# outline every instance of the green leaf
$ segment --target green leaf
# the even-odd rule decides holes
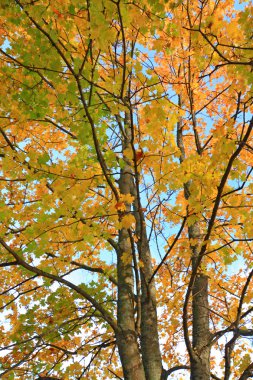
[[[42,165],[42,164],[46,164],[50,159],[50,155],[49,157],[48,153],[45,153],[37,159],[38,163]]]
[[[75,14],[75,6],[72,4],[70,4],[68,9],[69,11],[69,13],[74,14]]]

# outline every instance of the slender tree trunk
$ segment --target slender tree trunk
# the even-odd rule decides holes
[[[140,263],[142,264],[140,268],[141,292],[141,312],[140,335],[141,350],[143,363],[146,377],[146,380],[161,380],[162,372],[162,362],[159,342],[157,316],[157,308],[155,282],[153,278],[151,282],[150,280],[152,278],[153,270],[151,258],[151,255],[144,216],[142,208],[140,194],[138,193],[139,179],[139,174],[135,166],[134,170],[135,178],[135,184],[133,181],[133,187],[132,194],[134,197],[134,212],[136,223],[136,233],[138,240],[137,244]]]
[[[142,234],[142,238],[140,242],[139,253],[143,266],[141,269],[141,338],[141,346],[143,363],[147,380],[160,380],[162,372],[162,363],[159,342],[157,320],[157,315],[156,292],[154,280],[149,283],[153,272],[151,261],[151,256],[145,228],[144,221],[138,221],[143,224],[141,234]]]
[[[134,301],[134,280],[132,264],[133,255],[129,232],[126,228],[122,228],[119,232],[119,244],[117,268],[118,280],[118,296],[117,309],[118,327],[119,331],[116,337],[125,380],[146,380],[143,367],[141,355],[139,350],[138,337],[135,320]],[[132,184],[133,178],[131,164],[126,157],[124,157],[125,165],[120,174],[119,185],[120,194],[131,194]],[[130,143],[126,133],[123,146],[123,151],[127,148]],[[131,212],[131,205],[126,203],[126,212]],[[128,124],[128,120],[126,116],[125,124]]]
[[[211,347],[210,342],[209,316],[208,293],[208,277],[201,272],[201,268],[196,268],[197,263],[202,243],[200,226],[198,222],[196,222],[188,228],[188,236],[190,241],[192,261],[192,271],[196,271],[197,274],[192,289],[192,351],[190,355],[191,369],[191,380],[210,380],[210,351]],[[186,157],[183,138],[183,127],[182,122],[180,119],[177,126],[177,145],[179,148],[181,153],[180,162],[182,163]],[[184,184],[184,191],[185,199],[188,200],[191,195],[191,187],[192,183],[189,181]],[[181,97],[179,94],[178,101],[179,106],[182,106]],[[196,142],[196,148],[198,151],[198,145]]]
[[[208,277],[202,274],[198,274],[195,281],[193,288],[192,294],[193,298],[192,304],[193,314],[193,349],[195,354],[191,361],[191,380],[210,380],[210,339],[209,322],[208,299]]]
[[[192,329],[193,327],[192,335],[193,337],[192,342],[194,355],[191,358],[191,380],[210,380],[210,341],[209,318],[208,291],[208,276],[201,273],[201,268],[199,268],[193,285],[192,294],[192,311],[193,315],[192,320]],[[189,239],[195,242],[191,244],[192,256],[192,270],[195,270],[195,267],[199,252],[201,240],[200,235],[200,228],[197,222],[189,227]]]
[[[162,372],[162,363],[158,335],[155,286],[154,279],[150,284],[149,281],[153,272],[151,257],[144,219],[140,198],[137,191],[138,185],[138,174],[132,160],[124,158],[125,165],[121,172],[119,183],[120,192],[123,194],[131,194],[134,198],[134,213],[136,221],[136,234],[138,238],[138,252],[142,265],[140,269],[140,279],[141,283],[140,296],[141,301],[139,305],[140,309],[140,332],[139,330],[138,321],[134,322],[134,306],[132,297],[134,286],[133,278],[132,263],[128,266],[122,262],[120,256],[118,259],[118,277],[119,285],[118,316],[119,326],[124,326],[124,331],[128,331],[128,340],[132,343],[131,349],[126,339],[121,348],[121,342],[119,341],[119,349],[123,364],[123,356],[126,357],[125,361],[129,365],[128,361],[132,362],[132,358],[135,358],[135,364],[131,366],[139,371],[132,375],[131,379],[160,380]],[[121,253],[128,252],[133,256],[128,230],[122,229],[119,235],[119,244]],[[128,149],[132,148],[131,144],[132,134],[130,117],[126,113],[125,120],[125,132],[123,149]],[[137,344],[137,332],[140,333],[141,355],[138,359]],[[131,211],[131,205],[127,205],[127,212]],[[125,380],[129,378],[126,374],[124,369]],[[122,337],[123,342],[125,337]]]
[[[131,256],[131,248],[129,241],[128,231],[125,228],[120,231],[119,238],[119,243],[120,249],[118,253],[118,263],[117,267],[118,271],[118,302],[117,307],[119,333],[117,335],[117,342],[125,380],[145,380],[145,376],[138,344],[138,339],[136,331],[134,314],[133,283],[132,265],[122,261],[122,257],[123,253],[129,253]]]

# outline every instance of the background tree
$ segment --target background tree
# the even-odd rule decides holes
[[[2,0],[0,8],[1,46],[0,50],[1,94],[0,128],[1,182],[1,304],[2,313],[1,344],[1,377],[7,379],[33,378],[159,380],[174,376],[195,379],[248,379],[253,373],[252,349],[245,339],[252,336],[252,212],[252,51],[251,40],[252,4],[237,5],[232,1],[193,1],[165,2],[142,0],[131,2],[108,0],[80,2],[76,0],[44,1]]]

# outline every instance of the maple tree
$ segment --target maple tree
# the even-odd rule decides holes
[[[131,2],[120,0],[47,0],[2,0],[0,6],[0,70],[1,92],[0,126],[1,188],[0,234],[1,254],[1,378],[6,379],[93,379],[164,380],[168,378],[201,380],[218,379],[246,379],[253,376],[253,352],[249,338],[253,336],[252,201],[253,190],[252,175],[252,84],[253,80],[252,31],[253,6],[247,2],[240,4],[230,0],[174,1],[138,0]]]

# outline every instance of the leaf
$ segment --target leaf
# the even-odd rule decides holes
[[[252,228],[253,213],[252,154],[252,31],[253,9],[250,2],[217,1],[145,0],[136,1],[22,0],[0,0],[0,100],[0,264],[1,295],[0,301],[1,377],[19,379],[41,376],[67,380],[85,378],[107,380],[114,377],[142,380],[159,376],[159,370],[153,371],[154,366],[178,369],[176,378],[197,378],[199,373],[223,373],[226,366],[225,342],[230,340],[240,305],[240,328],[252,326],[251,305],[253,291],[251,266],[253,261]],[[230,377],[238,380],[249,364],[253,351],[249,341],[235,334]],[[188,345],[194,353],[197,346],[197,362],[186,371],[182,369],[189,362]],[[221,330],[223,338],[210,341],[209,336],[218,335]]]
[[[121,202],[117,202],[115,205],[115,208],[119,211],[125,211],[126,210],[126,206],[124,202],[122,200]]]
[[[75,12],[75,6],[72,4],[70,4],[69,7],[69,13],[74,14]]]
[[[124,228],[128,229],[132,227],[134,228],[135,224],[135,219],[133,215],[131,214],[130,214],[123,216],[123,217],[121,221],[121,225],[123,229]]]
[[[240,373],[241,373],[250,365],[251,361],[251,357],[249,353],[246,353],[242,358],[240,362],[239,369]]]
[[[50,159],[50,157],[48,153],[44,153],[43,155],[38,157],[37,162],[38,160],[38,163],[42,165],[47,163]]]

